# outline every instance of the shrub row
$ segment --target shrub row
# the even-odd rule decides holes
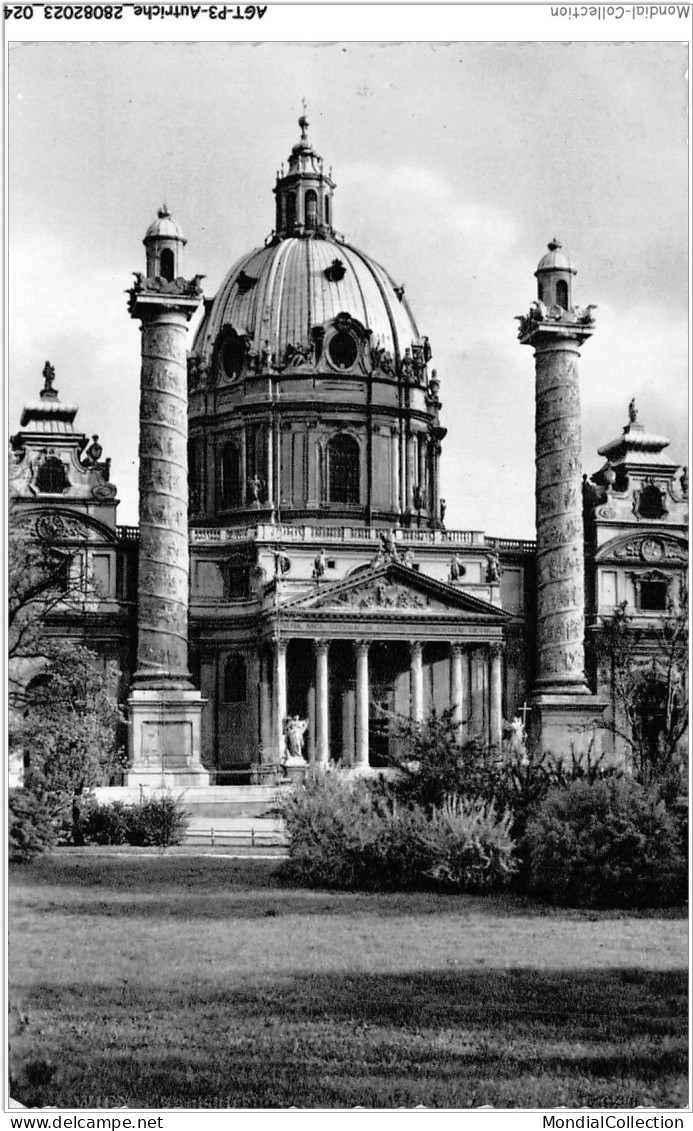
[[[687,898],[687,807],[680,802],[668,806],[659,788],[643,786],[630,776],[587,760],[564,763],[507,756],[502,760],[482,750],[450,742],[444,720],[437,730],[432,723],[420,729],[416,745],[393,778],[349,779],[330,773],[314,776],[283,804],[289,844],[289,874],[307,884],[336,887],[398,888],[442,885],[459,891],[484,892],[512,883],[516,890],[533,893],[556,904],[580,907],[650,907],[670,905]]]
[[[489,891],[507,885],[514,867],[508,814],[498,815],[493,806],[478,800],[449,799],[428,813],[423,807],[390,805],[364,779],[347,779],[333,772],[308,777],[303,786],[284,800],[282,807],[289,842],[289,860],[283,872],[293,880],[311,885],[344,888],[394,889],[439,886],[473,892]]]
[[[50,810],[45,803],[25,788],[9,791],[9,857],[12,862],[25,862],[53,847],[58,840],[63,844],[156,846],[164,848],[181,842],[189,821],[188,814],[178,799],[165,794],[147,798],[138,803],[128,804],[117,802],[102,804],[91,801],[84,806],[74,826],[66,825],[63,817]]]

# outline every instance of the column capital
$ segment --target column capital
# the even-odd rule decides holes
[[[327,655],[328,651],[329,651],[330,641],[322,638],[312,640],[317,655]]]
[[[423,641],[414,639],[409,641],[410,648],[412,652],[412,654],[421,653],[423,648]]]
[[[505,641],[494,641],[489,644],[489,652],[492,659],[500,657],[505,653],[506,647]]]
[[[367,654],[373,642],[369,639],[359,639],[354,642],[355,648],[358,652],[361,652]]]
[[[286,653],[289,642],[287,638],[279,636],[275,634],[272,638],[272,641],[278,653],[285,655]]]
[[[463,654],[465,650],[465,646],[462,642],[454,641],[450,641],[451,650],[452,654],[456,656]]]

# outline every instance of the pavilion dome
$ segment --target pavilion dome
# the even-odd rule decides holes
[[[171,239],[186,242],[184,235],[179,225],[173,218],[165,202],[158,210],[156,219],[152,222],[147,230],[144,241],[145,242],[150,239]]]
[[[547,251],[538,263],[536,274],[543,271],[567,271],[575,274],[568,257],[563,250],[561,242],[555,237],[549,242]]]

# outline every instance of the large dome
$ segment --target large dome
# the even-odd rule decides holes
[[[244,335],[258,355],[267,347],[278,361],[283,361],[288,346],[301,347],[310,340],[311,330],[346,312],[371,332],[371,345],[389,351],[397,363],[404,357],[405,350],[420,340],[416,324],[402,291],[381,266],[353,246],[331,238],[293,238],[289,237],[245,254],[230,270],[212,303],[197,333],[193,352],[199,357],[210,361],[216,340],[225,327],[231,327],[239,336]]]

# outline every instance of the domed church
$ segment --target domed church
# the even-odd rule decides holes
[[[572,726],[590,733],[608,705],[584,656],[585,633],[626,597],[650,592],[652,552],[637,549],[644,540],[662,543],[656,566],[666,588],[677,589],[685,562],[687,476],[674,463],[638,458],[631,411],[623,440],[632,462],[619,480],[602,471],[582,487],[577,349],[593,331],[592,309],[572,303],[572,266],[556,240],[537,267],[538,298],[520,324],[520,341],[534,346],[537,359],[537,544],[447,529],[439,476],[446,432],[432,343],[419,328],[401,285],[335,228],[335,182],[313,147],[305,114],[299,120],[300,136],[275,183],[275,227],[264,244],[237,259],[213,299],[203,298],[199,275],[188,280],[184,268],[185,236],[165,205],[145,235],[146,267],[130,290],[129,311],[142,325],[139,529],[117,527],[109,467],[89,455],[86,438],[73,430],[76,408],[61,416],[52,380],[21,420],[25,430],[13,438],[12,492],[34,534],[47,515],[75,558],[100,559],[99,600],[90,604],[92,646],[118,659],[130,716],[130,786],[273,783],[294,766],[334,764],[360,772],[387,764],[392,720],[454,710],[462,737],[500,748],[509,721],[519,714],[545,747]],[[661,493],[660,510],[612,508],[614,530],[606,534],[610,498],[647,486]],[[635,546],[632,555],[605,571],[611,543]],[[75,612],[55,623],[57,635],[79,634]],[[60,475],[38,479],[49,446]],[[191,343],[187,325],[199,310],[201,316]],[[583,533],[583,505],[589,512],[587,553]],[[57,437],[49,423],[64,420]]]

